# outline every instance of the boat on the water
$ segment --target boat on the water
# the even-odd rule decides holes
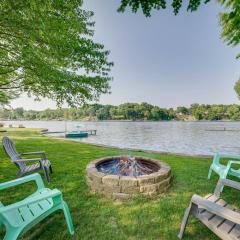
[[[82,131],[76,132],[78,131],[74,132],[71,132],[65,133],[65,137],[68,138],[79,138],[88,137],[88,132]]]
[[[66,130],[65,133],[65,137],[68,138],[81,138],[88,137],[88,135],[89,135],[87,131],[83,131],[79,129],[83,126],[79,125],[76,125],[76,129],[78,130],[67,132]]]

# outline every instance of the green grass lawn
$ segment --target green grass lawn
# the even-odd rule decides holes
[[[216,175],[208,182],[207,175],[211,160],[194,157],[188,157],[131,151],[100,147],[81,143],[62,140],[41,136],[38,130],[30,129],[14,129],[8,130],[8,135],[13,139],[19,152],[24,152],[40,150],[45,150],[52,163],[54,172],[51,176],[51,182],[48,188],[57,188],[62,191],[65,200],[69,206],[75,228],[75,236],[71,237],[68,232],[62,212],[54,214],[23,235],[21,239],[43,239],[47,240],[74,239],[122,239],[132,240],[145,239],[156,239],[160,240],[177,239],[177,236],[185,208],[188,206],[191,196],[195,193],[203,195],[213,191],[217,181]],[[141,197],[127,202],[115,201],[91,194],[85,180],[85,169],[87,164],[93,160],[105,156],[121,154],[125,154],[142,155],[163,160],[171,166],[173,174],[173,178],[171,186],[166,193],[153,198]],[[6,190],[0,192],[0,199],[5,205],[19,200],[34,191],[35,187],[30,182],[20,187]],[[185,239],[218,239],[209,230],[196,220],[191,218],[186,232]],[[15,178],[17,169],[9,160],[1,147],[0,154],[0,182],[4,182]],[[225,189],[223,195],[226,200],[236,205],[239,199],[237,191],[230,189]]]

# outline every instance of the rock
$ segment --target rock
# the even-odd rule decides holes
[[[112,192],[120,193],[121,191],[121,187],[119,186],[104,186],[103,184],[103,189],[104,193],[114,193]]]
[[[103,177],[102,180],[103,184],[109,186],[119,186],[119,176],[115,175],[107,175]]]
[[[129,187],[138,186],[138,182],[137,178],[129,176],[122,176],[121,175],[120,180],[119,182],[120,186]]]
[[[138,186],[127,186],[127,187],[123,185],[121,189],[121,192],[129,194],[135,194],[140,193],[140,187]]]
[[[158,192],[160,183],[156,183],[156,184],[141,186],[140,187],[140,192],[142,193],[157,192]]]
[[[140,186],[147,185],[149,185],[154,184],[155,180],[155,175],[151,176],[150,175],[146,176],[138,176],[137,179]]]
[[[169,177],[163,181],[159,183],[159,190],[161,191],[165,188],[167,187],[165,186],[168,186],[170,182],[171,178],[172,177]]]
[[[155,183],[158,183],[162,181],[167,178],[168,173],[166,172],[159,171],[153,174],[155,181]]]
[[[96,168],[91,168],[87,169],[87,176],[93,181],[100,183],[102,183],[102,179],[105,175],[105,174],[98,171],[97,170]]]
[[[131,195],[130,194],[122,193],[113,193],[112,197],[114,198],[112,199],[126,200],[131,198]]]

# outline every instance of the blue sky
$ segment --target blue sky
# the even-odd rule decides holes
[[[233,89],[235,81],[240,77],[240,61],[235,58],[240,49],[227,46],[220,38],[221,27],[219,25],[218,15],[220,8],[214,1],[200,8],[198,12],[188,13],[183,8],[178,16],[174,16],[171,7],[164,11],[154,11],[150,18],[145,18],[141,12],[134,14],[128,11],[122,14],[116,11],[120,1],[98,0],[85,0],[84,8],[96,12],[93,18],[96,22],[95,31],[95,40],[104,44],[106,49],[111,51],[109,58],[115,64],[111,73],[114,79],[111,83],[112,94],[101,96],[100,103],[116,105],[125,102],[147,102],[164,107],[174,107],[182,105],[188,106],[192,103],[221,103],[225,104],[240,103]],[[22,106],[28,109],[44,109],[48,107],[52,108],[56,105],[51,101],[46,99],[37,103],[23,95],[21,98],[13,102],[12,107]]]

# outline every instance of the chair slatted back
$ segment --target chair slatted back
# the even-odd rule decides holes
[[[3,147],[6,153],[12,161],[19,160],[21,159],[21,156],[17,151],[14,144],[10,138],[6,136],[4,136],[2,141]],[[18,167],[21,169],[22,169],[26,166],[24,162],[14,162],[17,166]]]

